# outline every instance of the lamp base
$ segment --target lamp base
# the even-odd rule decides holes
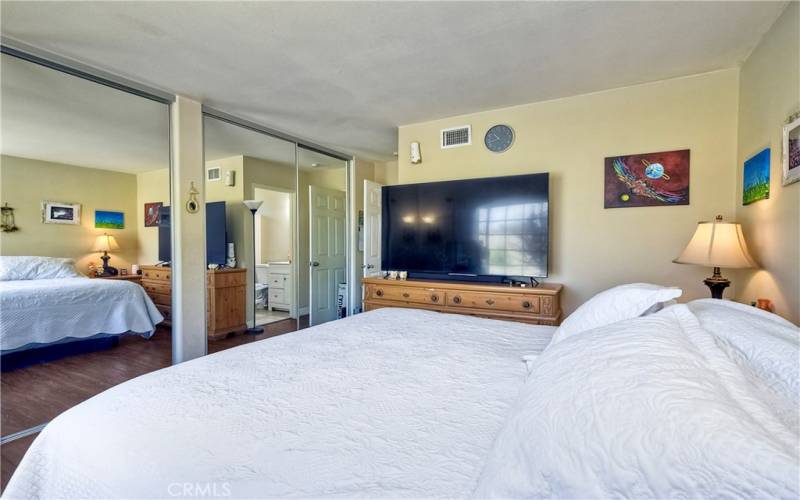
[[[711,292],[712,298],[717,299],[722,299],[724,291],[724,289],[730,286],[731,281],[721,276],[720,267],[715,267],[713,275],[703,281],[706,286],[708,286]]]
[[[245,330],[245,333],[249,335],[258,335],[264,333],[264,329],[260,327],[255,327],[253,328],[249,328]]]
[[[110,256],[105,252],[103,256],[100,257],[103,262],[103,272],[100,277],[117,276],[119,273],[118,269],[108,265],[109,259],[110,261]]]

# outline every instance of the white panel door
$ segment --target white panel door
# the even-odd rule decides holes
[[[346,194],[342,191],[327,189],[309,185],[310,241],[310,316],[309,321],[311,326],[336,319],[337,285],[346,283]]]
[[[363,274],[365,277],[376,276],[380,276],[381,272],[381,233],[382,211],[382,185],[369,180],[364,180],[364,251]]]

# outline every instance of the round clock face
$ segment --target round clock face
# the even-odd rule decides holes
[[[512,128],[506,125],[495,125],[488,130],[484,139],[485,146],[491,151],[497,153],[507,151],[511,146],[514,139],[514,132]]]

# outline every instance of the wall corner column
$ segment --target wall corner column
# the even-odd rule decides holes
[[[171,107],[171,140],[172,162],[171,197],[173,207],[171,212],[172,220],[172,360],[175,365],[207,354],[206,307],[206,265],[203,119],[201,102],[178,95]],[[190,214],[186,209],[192,183],[197,191],[198,211]]]

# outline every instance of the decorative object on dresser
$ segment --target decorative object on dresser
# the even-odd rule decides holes
[[[723,217],[719,214],[713,222],[700,222],[693,236],[681,254],[673,262],[680,264],[689,264],[713,267],[713,275],[703,281],[711,289],[712,298],[721,299],[725,288],[730,285],[730,281],[721,275],[720,268],[758,268],[757,264],[750,255],[739,223],[723,222]]]
[[[242,268],[207,270],[207,312],[207,333],[210,340],[223,339],[227,334],[243,331],[247,328],[245,319],[246,315],[246,270]],[[141,284],[165,319],[164,324],[171,325],[171,269],[167,267],[153,266],[141,266],[142,273]]]
[[[107,252],[118,250],[120,248],[114,237],[105,233],[96,238],[93,250],[97,252],[103,252],[101,258],[103,262],[103,271],[99,276],[104,277],[119,275],[119,271],[115,268],[108,265],[110,258]]]
[[[562,313],[560,303],[561,285],[552,283],[542,284],[537,287],[514,287],[506,285],[460,282],[417,280],[389,280],[381,278],[363,278],[365,289],[364,310],[368,311],[384,307],[395,307],[423,309],[495,319],[556,326],[560,323]]]
[[[252,227],[251,238],[253,243],[252,248],[253,252],[252,257],[252,263],[253,285],[254,295],[257,288],[256,263],[255,221],[256,213],[264,201],[258,200],[244,200],[243,203],[252,214],[251,223],[252,221]],[[252,326],[246,330],[246,333],[252,335],[257,335],[263,333],[264,329],[256,325],[256,316],[255,305],[253,308]]]
[[[266,280],[268,288],[268,306],[269,310],[278,309],[288,311],[291,317],[296,317],[297,313],[295,307],[295,302],[294,298],[292,264],[288,262],[271,262],[267,265],[266,274]]]

